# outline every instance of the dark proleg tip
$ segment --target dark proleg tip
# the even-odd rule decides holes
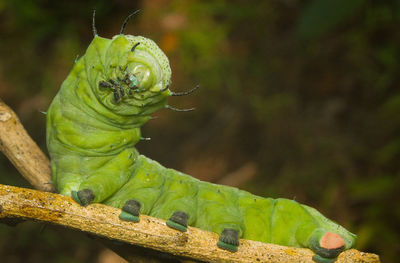
[[[121,220],[130,221],[136,223],[140,221],[139,217],[131,214],[127,212],[123,211],[122,210],[119,216],[119,217]]]
[[[138,217],[140,213],[141,204],[137,201],[133,199],[131,199],[127,201],[126,202],[122,208],[122,211],[132,214],[134,216]]]
[[[322,248],[315,252],[318,254],[324,257],[329,258],[335,258],[343,251],[345,247],[344,246],[334,249],[326,249]]]
[[[188,219],[188,214],[184,212],[180,211],[175,211],[171,217],[170,217],[166,223],[167,225],[168,226],[172,228],[180,231],[185,232],[187,231]]]
[[[88,189],[84,189],[77,192],[73,191],[72,194],[72,198],[81,205],[84,206],[86,206],[90,204],[94,199],[94,194],[92,190]]]
[[[239,235],[238,231],[233,229],[227,228],[225,228],[222,232],[220,236],[219,243],[218,241],[217,246],[221,248],[232,252],[236,252],[238,250],[239,242]]]
[[[237,252],[238,248],[238,246],[233,245],[220,241],[218,241],[217,245],[219,248],[233,252]]]
[[[127,201],[126,202],[122,208],[121,214],[119,216],[120,219],[122,220],[134,222],[136,223],[140,221],[139,217],[141,205],[139,202],[133,199],[131,199]]]
[[[312,259],[314,262],[321,263],[332,263],[336,261],[336,258],[326,258],[319,256],[321,255],[315,254]]]
[[[166,225],[171,228],[178,230],[182,232],[186,232],[187,231],[187,227],[173,221],[169,220],[167,220]]]

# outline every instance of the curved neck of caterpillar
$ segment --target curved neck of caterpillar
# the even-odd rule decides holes
[[[167,93],[157,95],[143,102],[141,102],[134,97],[118,101],[105,101],[103,97],[98,94],[98,90],[93,85],[97,83],[97,79],[93,82],[82,78],[75,82],[75,85],[69,87],[69,78],[67,78],[63,84],[65,87],[62,92],[65,95],[64,98],[78,98],[79,107],[82,111],[86,112],[95,119],[112,126],[124,129],[138,128],[152,118],[151,114],[158,110],[166,107],[166,103]],[[86,74],[84,61],[80,60],[75,64],[72,75]]]

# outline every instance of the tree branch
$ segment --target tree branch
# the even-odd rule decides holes
[[[216,245],[218,238],[217,234],[191,227],[184,233],[167,228],[164,220],[142,215],[140,223],[134,223],[123,221],[118,218],[120,210],[100,204],[93,204],[86,207],[80,206],[69,197],[56,194],[9,186],[0,185],[0,218],[12,217],[37,220],[81,230],[95,235],[117,240],[145,248],[180,257],[188,258],[200,261],[219,262],[312,262],[313,252],[308,249],[287,247],[246,240],[240,240],[239,252],[233,253],[219,249]],[[49,161],[32,140],[21,125],[14,112],[0,100],[0,148],[9,158],[21,173],[35,188],[46,191],[54,191],[50,183]],[[379,262],[378,255],[363,253],[353,249],[340,254],[337,263],[352,262],[360,262],[371,263]]]
[[[29,136],[14,112],[0,99],[0,149],[8,158],[27,181],[38,190],[52,192],[56,192],[52,184],[51,185],[50,166],[49,161],[34,141]]]
[[[119,219],[120,210],[101,204],[95,204],[85,207],[80,206],[69,197],[57,194],[3,185],[0,185],[0,217],[14,217],[26,219],[32,219],[64,226],[93,234],[160,251],[183,257],[188,257],[198,260],[209,262],[295,262],[300,261],[305,262],[312,262],[313,253],[310,249],[292,248],[241,239],[238,252],[234,253],[219,249],[216,245],[218,238],[218,234],[190,227],[187,232],[180,232],[167,227],[164,220],[142,215],[139,223],[127,222]],[[377,255],[361,253],[355,250],[349,250],[340,255],[338,262],[345,262],[349,260],[360,262],[378,262]]]

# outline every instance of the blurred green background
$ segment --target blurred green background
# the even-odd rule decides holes
[[[345,0],[195,1],[162,0],[148,1],[100,1],[0,0],[0,98],[15,110],[31,136],[45,152],[45,116],[41,112],[46,110],[72,66],[77,55],[83,55],[92,38],[91,25],[92,9],[97,8],[97,30],[102,37],[110,37],[117,34],[124,18],[134,10],[141,9],[140,15],[131,21],[125,32],[151,38],[157,42],[170,59],[173,75],[172,91],[185,91],[200,83],[201,89],[193,95],[170,99],[170,105],[180,108],[196,107],[196,112],[180,113],[164,110],[156,114],[159,118],[148,123],[142,133],[153,140],[139,143],[138,147],[141,152],[167,166],[183,171],[203,180],[233,185],[264,196],[290,198],[315,207],[359,236],[358,249],[379,254],[383,262],[396,262],[400,251],[400,194],[400,88],[400,1]],[[90,262],[109,263],[118,261],[100,245],[82,233],[51,226],[44,228],[39,223],[27,222],[13,227],[0,224],[0,257],[2,262]],[[30,187],[4,156],[0,154],[0,183]]]

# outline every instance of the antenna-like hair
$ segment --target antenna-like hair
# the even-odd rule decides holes
[[[128,22],[131,18],[132,17],[138,13],[139,11],[140,13],[140,10],[136,10],[136,11],[130,14],[124,21],[123,25],[122,25],[120,33],[121,35],[124,34],[125,29]]]
[[[95,25],[95,19],[96,9],[93,10],[92,23],[92,29],[94,37],[96,37],[98,35],[97,32]]]
[[[161,93],[169,89],[169,85],[166,85],[166,87],[161,89],[160,90],[159,92]]]
[[[194,88],[188,91],[184,92],[180,92],[174,93],[176,92],[171,92],[171,96],[183,96],[188,95],[192,93],[197,90],[200,86],[198,85],[197,84]]]
[[[131,49],[132,52],[134,52],[134,51],[136,48],[140,43],[140,42],[136,43]]]
[[[184,109],[179,109],[172,107],[168,105],[166,105],[166,108],[177,112],[185,112],[194,111],[195,109],[196,108]]]

